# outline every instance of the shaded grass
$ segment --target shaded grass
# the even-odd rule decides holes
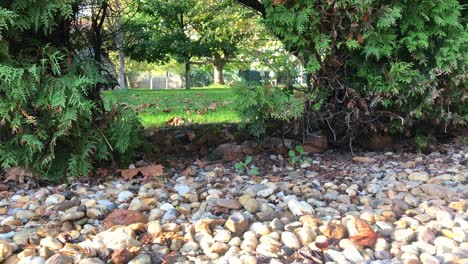
[[[212,88],[194,88],[189,90],[181,89],[159,90],[133,89],[125,90],[103,91],[102,94],[106,108],[110,108],[114,103],[126,103],[138,111],[140,119],[143,125],[147,127],[156,126],[165,126],[166,122],[175,117],[180,117],[185,120],[185,124],[190,123],[210,123],[233,122],[238,122],[240,118],[233,102],[235,96],[231,88],[214,87]]]

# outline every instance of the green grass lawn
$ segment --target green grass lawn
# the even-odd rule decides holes
[[[189,90],[181,89],[159,90],[136,89],[107,91],[102,92],[104,101],[107,108],[116,103],[127,103],[139,112],[139,116],[143,125],[147,127],[156,126],[165,126],[166,122],[175,117],[180,117],[184,119],[185,123],[208,123],[235,122],[239,122],[239,116],[233,102],[234,94],[231,88],[225,88],[215,87],[213,88],[193,88]]]

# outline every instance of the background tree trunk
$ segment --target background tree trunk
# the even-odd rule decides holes
[[[224,62],[213,63],[214,73],[214,84],[217,85],[224,85],[225,83],[223,74],[224,66]]]
[[[185,87],[186,89],[190,89],[191,87],[191,68],[190,61],[186,61],[185,66]]]
[[[116,16],[116,30],[117,30],[116,34],[115,43],[116,45],[119,64],[118,71],[118,84],[120,89],[124,89],[126,88],[125,81],[125,58],[123,50],[124,46],[124,39],[122,30],[121,25],[121,11],[120,0],[115,0]]]

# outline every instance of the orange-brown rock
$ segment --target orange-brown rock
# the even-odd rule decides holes
[[[321,135],[312,135],[308,136],[304,142],[304,143],[303,147],[306,152],[313,153],[321,153],[328,149],[328,142],[326,137]]]
[[[135,211],[119,209],[116,209],[104,219],[104,226],[107,228],[118,225],[128,225],[138,223],[146,223],[148,222],[146,217],[142,214]]]

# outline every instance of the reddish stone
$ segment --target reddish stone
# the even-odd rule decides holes
[[[328,149],[328,142],[326,137],[324,136],[323,136],[312,135],[307,137],[304,143],[303,147],[306,152],[311,153],[321,153],[326,150]]]
[[[103,220],[105,228],[109,228],[116,225],[125,225],[125,226],[136,223],[146,223],[148,222],[146,217],[142,214],[135,211],[119,209],[116,209]]]
[[[124,264],[128,263],[132,258],[133,260],[134,255],[133,253],[126,249],[122,249],[124,250],[118,250],[114,252],[113,253],[111,257],[112,262],[115,264]]]

